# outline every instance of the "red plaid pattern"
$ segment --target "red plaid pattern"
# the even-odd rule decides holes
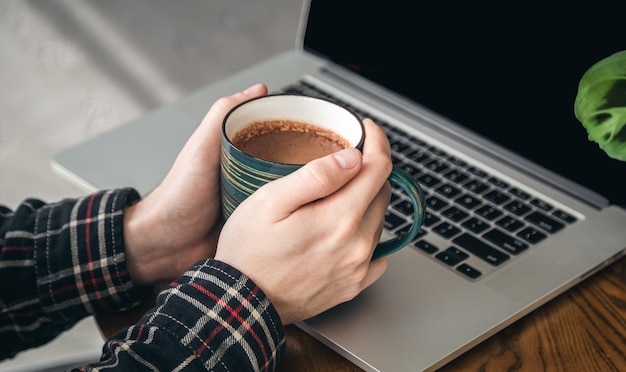
[[[25,200],[14,212],[0,205],[0,345],[0,359],[10,357],[22,350],[46,343],[86,316],[136,307],[150,292],[133,286],[126,267],[123,243],[123,211],[126,206],[139,200],[139,195],[132,188],[99,192],[81,199],[49,204],[33,199]],[[184,370],[197,369],[223,371],[273,370],[284,353],[285,335],[278,315],[263,292],[248,278],[227,264],[210,259],[201,261],[159,295],[156,307],[145,315],[138,324],[123,331],[106,342],[101,361],[81,369],[125,369]]]

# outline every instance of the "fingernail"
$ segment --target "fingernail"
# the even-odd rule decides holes
[[[348,148],[340,151],[332,155],[341,167],[345,169],[350,169],[355,167],[359,162],[359,154],[358,150],[352,148]]]

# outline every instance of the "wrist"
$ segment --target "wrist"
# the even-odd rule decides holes
[[[125,253],[128,271],[133,284],[137,286],[147,286],[155,284],[161,280],[158,274],[163,274],[162,269],[159,270],[158,246],[149,240],[156,235],[155,226],[159,226],[159,223],[151,222],[155,219],[150,212],[145,210],[146,208],[145,202],[141,201],[135,204],[129,205],[124,211],[123,229]]]

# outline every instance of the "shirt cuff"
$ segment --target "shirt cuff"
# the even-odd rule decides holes
[[[115,310],[121,310],[137,307],[149,293],[149,289],[138,289],[133,286],[126,265],[123,240],[123,224],[124,208],[140,199],[139,195],[134,189],[126,188],[117,190],[102,191],[77,200],[66,200],[45,206],[38,211],[35,222],[35,252],[34,256],[37,276],[37,286],[42,306],[52,319],[66,323],[72,319],[77,320],[87,316]]]
[[[202,361],[203,366],[209,370],[225,368],[225,370],[274,370],[284,353],[285,345],[285,332],[278,314],[266,295],[252,280],[228,264],[211,259],[199,262],[158,296],[155,311],[145,315],[143,320],[147,325],[165,329],[179,342]]]

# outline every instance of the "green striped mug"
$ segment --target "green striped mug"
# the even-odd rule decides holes
[[[264,184],[291,173],[303,165],[289,162],[268,160],[246,153],[233,144],[234,138],[253,123],[261,121],[275,121],[280,120],[289,122],[304,123],[336,134],[347,141],[349,146],[362,149],[365,133],[361,120],[350,110],[336,103],[323,98],[289,94],[275,94],[252,99],[236,106],[225,116],[222,127],[221,162],[221,204],[224,221],[228,218],[239,204]],[[379,243],[374,252],[374,258],[391,254],[405,246],[415,239],[422,224],[425,213],[425,201],[423,192],[415,179],[403,170],[394,166],[389,178],[390,182],[399,186],[413,203],[413,217],[411,227],[403,234]]]

